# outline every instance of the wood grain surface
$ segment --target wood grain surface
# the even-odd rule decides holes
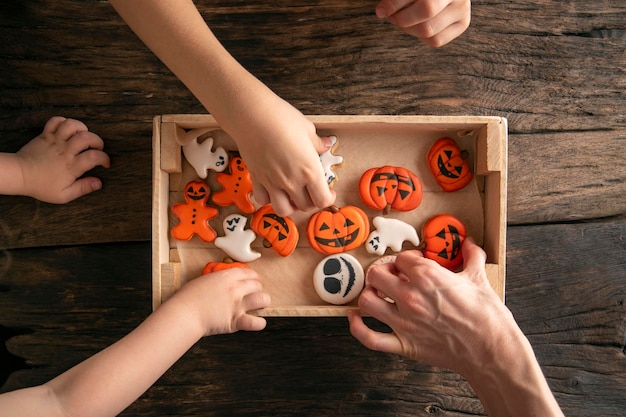
[[[475,1],[472,5],[472,25],[465,34],[446,47],[433,50],[374,16],[375,0],[282,2],[197,1],[197,6],[221,41],[246,68],[305,114],[489,115],[509,119],[509,161],[506,301],[527,335],[560,405],[568,416],[621,416],[626,408],[626,100],[626,3],[619,1]],[[151,152],[152,120],[155,115],[206,113],[196,99],[134,35],[105,0],[28,0],[0,3],[0,152],[14,152],[38,134],[52,115],[79,118],[103,138],[113,166],[93,171],[105,182],[102,190],[61,207],[24,197],[0,196],[0,388],[2,392],[45,382],[125,335],[143,320],[151,310]],[[345,318],[290,319],[270,318],[267,331],[204,338],[123,415],[281,416],[294,415],[350,416],[485,415],[468,383],[454,373],[366,349],[350,336]]]

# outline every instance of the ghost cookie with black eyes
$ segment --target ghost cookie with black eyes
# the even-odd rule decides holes
[[[313,281],[315,290],[322,300],[329,303],[337,305],[347,304],[356,298],[364,288],[365,280],[365,276],[363,268],[357,259],[354,256],[344,253],[327,256],[319,263],[313,273]]]
[[[319,156],[323,167],[325,177],[327,184],[331,187],[337,180],[337,176],[334,171],[335,168],[342,166],[344,162],[344,157],[334,154],[338,145],[338,138],[335,136],[329,136],[331,143],[330,148]]]

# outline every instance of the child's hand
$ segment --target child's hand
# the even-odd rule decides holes
[[[382,0],[376,8],[376,13],[379,18],[387,18],[389,22],[399,27],[406,33],[416,37],[426,44],[435,47],[443,46],[462,34],[469,26],[471,18],[471,0]]]
[[[184,303],[189,312],[191,320],[197,320],[204,336],[209,336],[219,334],[233,333],[239,330],[256,331],[264,329],[267,321],[263,318],[248,313],[251,311],[267,307],[271,303],[270,296],[262,291],[262,287],[258,274],[251,269],[237,268],[232,268],[226,270],[207,274],[186,283],[171,299]]]
[[[45,202],[63,204],[102,188],[102,183],[98,178],[92,177],[79,178],[86,172],[97,166],[110,167],[110,161],[108,155],[103,152],[104,143],[100,137],[88,131],[87,127],[80,121],[58,117],[53,117],[46,124],[42,133],[24,146],[16,153],[21,167],[24,194]]]
[[[307,211],[328,207],[334,203],[335,195],[326,182],[319,155],[331,146],[330,139],[326,137],[320,138],[316,133],[314,124],[287,102],[272,94],[265,97],[271,104],[247,113],[253,119],[247,121],[248,125],[242,119],[240,126],[245,128],[241,133],[236,133],[236,138],[242,137],[246,140],[237,140],[239,150],[251,174],[253,185],[253,195],[256,202],[261,205],[271,203],[276,213],[282,216],[288,216],[296,210]],[[251,116],[254,112],[261,113],[257,116]]]

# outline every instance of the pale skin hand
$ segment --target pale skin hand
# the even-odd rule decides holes
[[[19,195],[29,196],[48,203],[63,204],[100,189],[102,185],[101,180],[92,176],[81,178],[86,172],[97,166],[108,168],[111,164],[108,155],[103,151],[104,143],[98,135],[88,131],[87,127],[80,121],[57,116],[50,119],[46,124],[41,134],[29,142],[15,154],[0,154],[0,165],[3,169],[0,173],[0,194]]]
[[[386,18],[392,24],[401,28],[404,32],[417,38],[427,45],[438,47],[445,45],[463,33],[469,26],[471,18],[471,0],[382,0],[376,8],[376,13],[379,18]]]
[[[263,292],[257,275],[253,270],[237,268],[214,273],[192,280],[162,305],[137,328],[118,342],[83,362],[44,385],[15,391],[0,395],[0,410],[13,417],[63,417],[72,416],[95,417],[112,417],[119,414],[142,394],[195,343],[204,336],[247,330],[255,331],[262,330],[266,324],[265,319],[253,315],[248,312],[269,306],[270,300],[269,295]]]
[[[563,416],[547,384],[528,341],[517,325],[512,315],[492,289],[487,279],[485,269],[485,254],[470,238],[463,243],[464,270],[456,274],[423,257],[417,250],[398,254],[395,262],[374,267],[367,276],[368,285],[361,294],[359,301],[360,313],[352,311],[349,315],[351,333],[365,346],[374,350],[399,354],[434,366],[448,368],[464,376],[473,387],[489,415],[498,416]],[[360,314],[371,316],[387,324],[393,330],[389,333],[375,332],[364,324]],[[385,295],[390,297],[395,303],[384,300]]]
[[[252,177],[254,198],[260,204],[271,202],[275,211],[280,215],[286,216],[297,210],[307,211],[332,205],[336,197],[326,183],[318,155],[327,150],[330,143],[316,134],[314,125],[296,109],[278,96],[246,70],[226,51],[209,28],[192,1],[188,0],[110,0],[112,4],[120,15],[139,37],[170,69],[189,89],[215,118],[223,129],[234,139]]]

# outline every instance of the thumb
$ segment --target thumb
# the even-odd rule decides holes
[[[485,266],[486,258],[486,254],[482,248],[476,244],[473,238],[467,237],[463,243],[462,248],[464,264],[463,272],[468,274],[473,281],[481,281],[483,278],[486,279]]]
[[[313,144],[318,154],[321,154],[329,150],[332,146],[332,142],[331,138],[327,136],[323,136],[313,140]]]

